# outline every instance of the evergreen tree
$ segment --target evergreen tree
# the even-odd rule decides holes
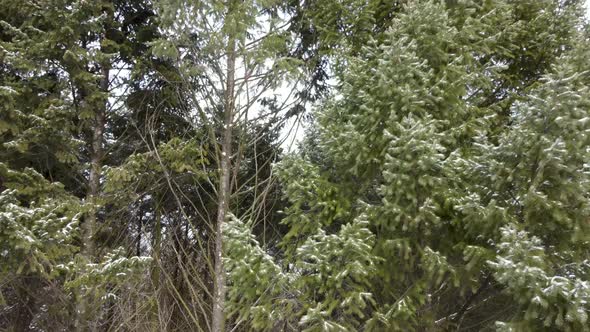
[[[347,58],[338,92],[316,111],[317,125],[315,152],[304,149],[303,157],[291,157],[281,163],[279,174],[289,203],[284,223],[290,228],[283,241],[284,256],[275,257],[270,266],[280,266],[288,281],[275,272],[277,282],[256,286],[275,294],[269,308],[264,305],[265,295],[249,297],[251,306],[261,306],[293,329],[326,330],[374,330],[483,329],[493,327],[522,330],[553,328],[568,330],[585,329],[588,298],[586,294],[587,212],[585,118],[587,97],[583,60],[587,43],[580,31],[580,11],[576,5],[547,1],[526,5],[520,2],[503,1],[482,3],[425,1],[408,4],[394,17],[390,28],[367,44],[359,54]],[[233,273],[254,266],[235,250],[228,253]],[[344,242],[346,231],[356,227],[359,231],[351,233],[354,251],[333,243],[334,236]],[[263,318],[251,315],[252,325],[272,329],[274,325],[260,325]],[[346,310],[351,298],[357,301],[353,311]],[[537,43],[540,30],[548,43]],[[370,246],[370,250],[359,251],[362,244]],[[315,285],[312,293],[305,292],[307,286]]]
[[[0,329],[12,331],[118,330],[407,331],[477,330],[522,331],[588,331],[590,256],[590,140],[590,45],[580,0],[408,1],[358,0],[205,0],[46,0],[30,1],[0,0]],[[281,146],[288,122],[308,118],[307,134],[297,152],[283,156]],[[310,102],[318,107],[308,114]]]
[[[26,236],[32,243],[24,247],[20,242],[6,241],[5,255],[13,258],[23,257],[23,249],[31,254],[48,256],[38,263],[36,258],[21,260],[21,268],[13,270],[10,284],[1,286],[9,291],[26,288],[31,280],[31,292],[21,297],[12,297],[10,303],[15,310],[7,312],[8,322],[18,330],[34,328],[89,329],[109,322],[101,306],[116,297],[114,289],[130,280],[126,275],[145,264],[141,259],[126,260],[125,252],[101,245],[95,226],[102,221],[99,215],[101,170],[104,160],[104,143],[107,133],[108,112],[113,109],[108,100],[117,82],[110,70],[143,52],[139,44],[145,41],[137,29],[147,17],[141,2],[44,1],[37,3],[6,0],[0,4],[2,79],[1,145],[0,152],[3,161],[0,179],[7,204],[2,225],[3,236],[10,238]],[[21,216],[13,220],[10,216],[18,211]]]

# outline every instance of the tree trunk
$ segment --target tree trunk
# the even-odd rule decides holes
[[[103,140],[106,117],[106,102],[96,109],[92,131],[89,180],[88,185],[87,200],[93,204],[97,204],[97,199],[100,194],[100,182],[103,153]],[[84,222],[83,235],[83,246],[84,254],[88,257],[94,256],[94,241],[93,237],[95,232],[96,218],[97,211],[93,207],[91,214],[90,212]],[[103,92],[108,92],[110,66],[104,65],[101,70],[100,90]]]
[[[159,267],[160,259],[161,235],[161,215],[159,203],[156,200],[155,209],[155,216],[153,233],[152,252],[153,250],[152,256],[153,260],[151,274],[153,287],[156,292],[159,290],[160,284],[160,271]]]
[[[222,236],[222,227],[227,217],[229,208],[229,200],[231,195],[230,180],[231,173],[232,133],[232,126],[235,109],[235,97],[234,93],[235,79],[235,67],[236,57],[235,50],[236,44],[235,37],[231,32],[228,38],[227,53],[227,74],[225,94],[224,121],[222,144],[221,163],[220,178],[218,192],[218,205],[214,254],[215,256],[214,276],[215,280],[214,285],[212,323],[212,330],[215,332],[221,332],[224,328],[225,276],[222,258],[223,243]],[[226,20],[231,19],[232,11],[232,0],[230,0],[228,11],[228,16]]]
[[[96,108],[92,130],[89,178],[86,198],[93,206],[82,224],[82,254],[87,260],[92,261],[95,255],[95,247],[94,238],[97,216],[97,210],[94,204],[97,204],[100,193],[100,182],[103,154],[103,142],[106,116],[107,100]],[[76,331],[95,331],[96,327],[88,325],[89,317],[91,313],[89,306],[89,299],[84,298],[84,295],[80,295],[77,305],[76,322]],[[101,78],[99,87],[102,92],[108,92],[110,65],[104,64],[101,69]]]

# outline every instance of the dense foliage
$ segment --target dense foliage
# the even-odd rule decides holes
[[[581,0],[427,0],[405,1],[360,0],[99,0],[0,0],[0,329],[10,331],[250,331],[545,331],[590,331],[590,37]]]

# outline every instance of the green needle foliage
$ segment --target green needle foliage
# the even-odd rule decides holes
[[[21,331],[590,331],[590,35],[581,0],[242,0],[0,0],[0,330]],[[286,138],[303,117],[306,130],[298,148],[287,153]]]
[[[588,255],[589,251],[588,168],[588,101],[588,42],[576,5],[551,2],[472,1],[453,2],[425,1],[407,3],[393,19],[388,29],[367,41],[358,54],[347,56],[345,66],[338,68],[339,88],[314,111],[315,122],[299,153],[282,161],[277,170],[288,205],[283,223],[289,227],[281,245],[282,253],[273,260],[290,281],[283,291],[274,288],[274,279],[258,285],[245,283],[243,287],[271,288],[277,295],[250,297],[251,306],[267,300],[266,312],[274,312],[273,321],[255,315],[249,317],[256,329],[306,329],[312,331],[369,330],[480,330],[493,329],[517,331],[550,330],[584,331],[588,329]],[[235,249],[227,252],[236,288],[241,287],[237,271],[253,267]],[[286,307],[280,299],[291,299],[296,304]]]

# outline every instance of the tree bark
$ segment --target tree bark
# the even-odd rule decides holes
[[[160,286],[160,271],[159,267],[160,259],[161,235],[161,218],[160,205],[156,200],[154,211],[155,209],[155,218],[154,222],[152,250],[153,251],[152,256],[153,260],[151,273],[152,281],[153,286],[155,291],[158,291]]]
[[[226,220],[229,211],[229,200],[231,195],[230,180],[232,168],[231,162],[232,144],[232,126],[235,109],[235,95],[234,91],[235,83],[235,68],[236,56],[235,51],[236,45],[235,36],[230,32],[228,37],[227,54],[227,73],[224,103],[224,121],[222,143],[221,161],[220,178],[218,190],[218,206],[216,227],[215,246],[214,257],[215,255],[214,276],[215,280],[214,285],[212,321],[212,330],[215,332],[220,332],[224,330],[224,304],[226,291],[224,269],[222,259],[223,247],[222,232],[223,224]],[[226,20],[231,19],[232,11],[232,0],[230,0]]]
[[[106,100],[105,103],[96,109],[92,131],[89,180],[88,184],[87,199],[91,204],[97,204],[97,199],[100,194],[100,182],[103,154],[103,141],[106,117]],[[97,210],[94,207],[85,220],[83,226],[83,253],[88,257],[94,256],[94,240],[93,238],[95,230]],[[101,69],[100,91],[104,92],[108,92],[110,66],[104,64]]]
[[[95,255],[95,247],[94,238],[98,211],[96,207],[100,193],[100,181],[103,156],[104,152],[103,147],[103,142],[106,118],[107,101],[106,100],[96,108],[92,130],[90,160],[90,165],[88,187],[86,198],[93,206],[82,224],[82,254],[87,260],[92,261]],[[75,325],[77,331],[96,331],[96,327],[88,324],[90,311],[89,306],[89,300],[84,298],[83,295],[78,299]],[[100,92],[108,92],[110,74],[110,64],[103,64],[101,67],[101,79],[99,85]]]

